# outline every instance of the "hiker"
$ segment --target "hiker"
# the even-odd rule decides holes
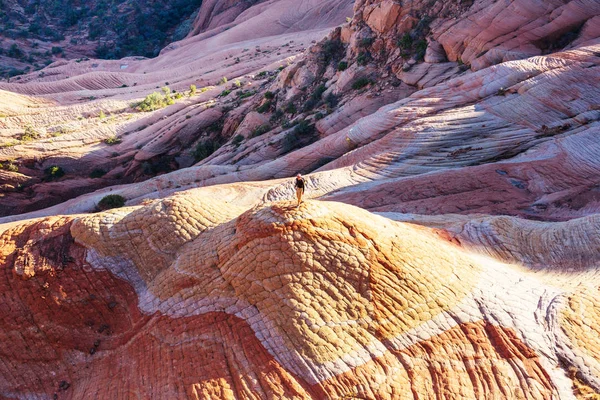
[[[297,202],[297,207],[299,206],[302,201],[302,196],[304,193],[305,185],[305,181],[302,177],[301,174],[298,174],[295,180],[296,193],[298,204]]]

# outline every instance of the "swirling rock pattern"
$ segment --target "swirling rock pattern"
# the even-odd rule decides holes
[[[599,275],[563,274],[560,281],[553,281],[551,270],[535,272],[469,254],[440,237],[431,229],[393,221],[341,203],[309,201],[298,207],[285,201],[246,210],[234,206],[224,209],[212,198],[179,195],[169,199],[90,216],[52,217],[7,227],[0,238],[3,302],[0,393],[4,396],[47,398],[56,394],[61,397],[162,398],[407,398],[436,396],[468,398],[571,398],[572,384],[564,368],[575,366],[584,382],[598,389],[597,308],[592,300],[600,287]]]

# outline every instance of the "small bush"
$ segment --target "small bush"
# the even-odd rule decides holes
[[[240,80],[238,79],[236,79],[233,84],[234,84],[235,87],[240,88],[242,87],[242,84]]]
[[[373,82],[369,79],[365,77],[360,77],[362,78],[358,78],[352,85],[352,89],[357,90],[359,90],[367,86]]]
[[[197,89],[196,85],[192,84],[190,86],[189,95],[190,97],[195,95],[197,91]]]
[[[106,171],[102,169],[97,168],[93,170],[92,171],[89,176],[90,178],[95,179],[100,178],[106,174]]]
[[[223,90],[219,95],[219,97],[224,97],[228,96],[231,92],[231,90],[227,89]]]
[[[281,119],[284,115],[284,112],[281,110],[276,110],[271,117],[270,120],[271,123],[275,123]]]
[[[19,169],[18,166],[11,161],[9,161],[2,164],[1,162],[0,165],[0,169],[3,169],[10,172],[18,172]]]
[[[218,150],[220,146],[218,142],[206,140],[207,141],[202,141],[197,144],[192,154],[196,162],[198,162],[208,157],[213,154],[217,150]]]
[[[101,211],[117,208],[124,207],[126,200],[123,196],[115,194],[111,194],[106,196],[101,199],[97,205],[97,208]]]
[[[264,95],[265,99],[271,100],[274,99],[275,95],[273,92],[269,91],[266,91]]]
[[[106,118],[106,116],[103,110],[101,110],[98,117],[100,118],[98,119],[102,119]]]
[[[227,83],[228,81],[227,77],[223,77],[219,80],[218,84],[221,85],[223,85]]]
[[[366,65],[370,62],[371,58],[371,55],[367,52],[362,52],[358,54],[357,59],[357,64],[362,66]]]
[[[234,145],[237,147],[241,144],[244,139],[244,136],[240,134],[238,134],[233,138],[232,143]]]
[[[295,126],[294,131],[297,135],[302,136],[310,135],[314,133],[315,131],[315,126],[311,124],[306,120],[302,120],[304,121],[301,121]]]
[[[291,114],[295,114],[297,113],[297,109],[293,102],[289,102],[291,103],[288,103],[284,110],[286,113]]]
[[[375,39],[371,37],[367,37],[369,38],[364,38],[360,40],[359,45],[359,46],[364,48],[368,47],[372,45]]]
[[[330,108],[334,108],[335,107],[339,104],[339,100],[338,96],[337,96],[332,93],[330,93],[326,96],[325,101],[326,105]]]
[[[258,107],[256,110],[259,113],[264,113],[266,112],[271,108],[272,104],[271,102],[265,102],[265,103]]]
[[[104,142],[108,145],[115,145],[121,143],[122,140],[118,137],[116,136],[112,136],[110,137],[105,139]]]
[[[338,68],[337,66],[338,71],[345,71],[348,67],[348,63],[346,61],[342,61],[338,63]]]
[[[254,138],[262,135],[270,131],[271,130],[271,126],[267,124],[266,124],[258,127],[253,130],[250,136],[250,138]]]
[[[23,133],[16,138],[22,142],[26,142],[34,140],[40,138],[40,134],[36,131],[35,131],[33,127],[29,126],[28,125],[25,129],[24,133]]]
[[[332,61],[336,61],[342,58],[344,55],[345,48],[343,44],[340,40],[327,40],[321,45],[321,50],[318,57],[320,63],[324,65],[328,65]]]
[[[411,49],[413,41],[412,37],[409,33],[405,33],[404,35],[399,38],[397,42],[397,46],[402,49],[407,50]]]
[[[425,40],[421,39],[422,40],[418,40],[415,44],[415,59],[419,61],[423,59],[426,52],[427,47],[427,43]]]
[[[169,105],[174,104],[174,100],[171,96],[170,90],[167,86],[162,89],[164,94],[158,92],[154,92],[146,97],[146,98],[135,106],[139,111],[146,112],[154,111],[165,107]]]
[[[64,170],[61,167],[57,166],[53,166],[49,167],[44,170],[45,176],[47,180],[51,180],[58,179],[64,176],[65,174]]]

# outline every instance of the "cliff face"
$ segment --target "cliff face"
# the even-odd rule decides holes
[[[19,83],[0,83],[0,164],[0,249],[2,308],[0,334],[0,396],[58,398],[342,398],[587,399],[600,394],[599,289],[600,135],[600,11],[596,1],[356,1],[283,0],[264,2],[204,2],[189,37],[166,47],[158,58],[55,63],[40,74],[24,75]],[[296,208],[292,178],[299,171],[307,176],[306,202]],[[108,194],[124,196],[127,207],[94,214],[98,204]]]

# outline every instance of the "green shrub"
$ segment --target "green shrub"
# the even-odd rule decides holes
[[[227,77],[223,77],[219,80],[218,84],[221,85],[223,85],[227,83],[228,81]]]
[[[415,44],[415,59],[419,61],[423,59],[426,52],[427,47],[427,43],[426,40],[422,39],[418,40]]]
[[[98,119],[102,119],[106,118],[106,116],[103,110],[101,110],[98,117],[100,118]]]
[[[348,67],[348,63],[345,61],[340,61],[338,64],[338,68],[337,66],[338,71],[345,71]]]
[[[195,148],[192,154],[196,162],[198,162],[208,157],[214,153],[220,147],[219,143],[215,141],[206,140],[198,143]]]
[[[234,84],[235,87],[240,88],[242,87],[242,82],[238,79],[236,79],[233,84]]]
[[[0,169],[2,169],[11,172],[18,172],[19,169],[18,166],[11,161],[7,161],[9,162],[1,163],[0,164]]]
[[[406,33],[400,37],[397,41],[397,46],[402,49],[407,50],[411,49],[413,41],[412,36],[408,33]]]
[[[238,92],[238,96],[240,99],[244,99],[252,96],[256,94],[256,92],[254,91],[244,91],[242,90]]]
[[[197,89],[196,85],[192,84],[191,83],[190,88],[189,95],[190,97],[195,95],[197,91]]]
[[[169,105],[174,103],[169,90],[169,92],[164,95],[158,92],[154,92],[146,97],[146,98],[135,106],[139,111],[146,112],[154,111],[165,107]]]
[[[219,95],[219,97],[224,97],[228,96],[231,92],[231,90],[227,89],[223,90]]]
[[[339,104],[339,100],[338,96],[337,96],[332,93],[330,93],[326,96],[325,101],[326,105],[330,108],[334,108],[335,107]]]
[[[332,61],[336,61],[342,58],[344,55],[345,48],[343,43],[339,40],[327,40],[322,44],[321,49],[318,56],[319,62],[324,65],[328,65]]]
[[[265,99],[271,100],[274,99],[275,95],[273,92],[269,91],[266,91],[264,95]]]
[[[291,114],[295,114],[297,113],[297,109],[293,102],[291,102],[287,104],[284,110],[286,113]]]
[[[101,199],[97,205],[97,208],[101,211],[117,208],[124,207],[126,200],[123,196],[116,194],[112,194],[106,196]]]
[[[108,145],[115,145],[121,143],[122,141],[119,137],[115,136],[112,136],[107,138],[103,141]]]
[[[237,147],[239,146],[244,139],[244,136],[240,134],[238,134],[233,138],[232,143],[234,145]]]
[[[364,38],[360,40],[359,45],[359,46],[364,48],[368,47],[372,45],[375,39],[371,37],[367,37],[369,38]]]
[[[271,102],[265,102],[265,103],[258,107],[256,110],[259,113],[264,113],[266,112],[271,108],[272,104]]]
[[[358,78],[352,85],[352,89],[357,90],[359,90],[367,86],[373,82],[368,78],[364,77],[360,77],[362,78]]]
[[[305,120],[301,121],[295,126],[294,131],[297,135],[302,136],[310,135],[314,133],[315,131],[315,127],[312,123],[311,125],[308,120]]]
[[[371,55],[367,52],[362,52],[358,54],[357,59],[357,64],[362,66],[366,65],[370,62],[371,58]]]
[[[89,176],[89,177],[93,179],[100,178],[106,174],[106,171],[102,169],[97,168],[93,170],[92,171]]]
[[[271,130],[271,126],[267,124],[265,124],[255,128],[252,132],[250,136],[250,138],[254,138],[262,135],[270,131]]]
[[[61,167],[57,166],[50,166],[44,170],[46,180],[51,180],[58,179],[64,176],[65,174],[64,170]]]
[[[40,134],[36,131],[35,131],[33,127],[29,126],[28,125],[25,129],[24,133],[23,133],[16,138],[22,142],[26,142],[34,140],[40,138]]]

